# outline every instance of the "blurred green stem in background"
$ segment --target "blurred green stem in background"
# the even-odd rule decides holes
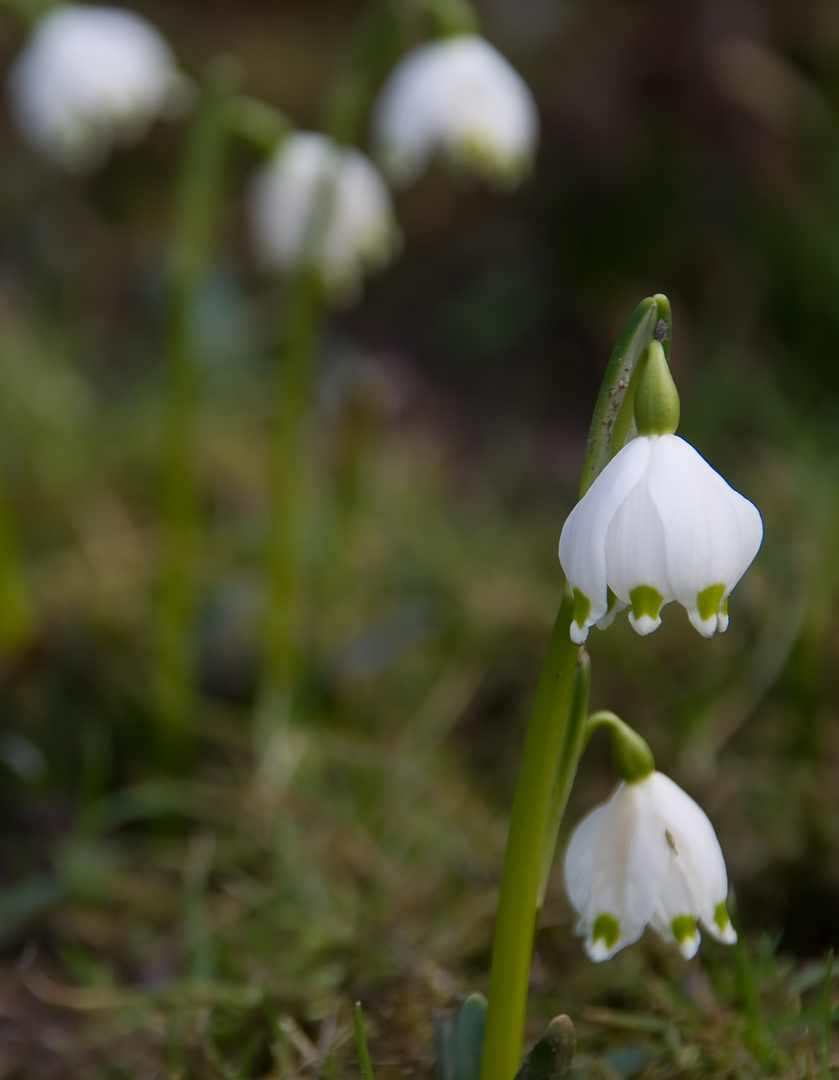
[[[312,388],[312,366],[317,347],[323,311],[323,285],[320,270],[307,258],[292,280],[279,352],[278,383],[271,482],[261,683],[258,688],[255,721],[256,746],[263,774],[275,781],[287,773],[291,759],[282,740],[288,732],[301,675],[304,604],[302,544],[302,513],[308,466],[306,458],[305,433]],[[325,200],[319,192],[312,217],[320,219]],[[314,250],[315,239],[310,235],[307,249]]]
[[[421,0],[421,5],[428,21],[432,37],[437,38],[480,33],[480,19],[474,5],[468,0]]]
[[[25,644],[33,631],[33,615],[28,588],[22,573],[15,516],[9,499],[5,470],[0,475],[0,653],[14,652]],[[51,0],[2,0],[2,7],[12,12],[29,25],[36,23],[55,3]]]
[[[33,615],[28,588],[24,577],[20,558],[15,517],[9,499],[5,470],[0,475],[0,652],[6,654],[14,652],[26,644],[33,630]]]
[[[559,828],[590,727],[587,720],[590,673],[587,655],[569,639],[574,601],[566,587],[542,668],[525,743],[511,816],[496,924],[482,1062],[481,1080],[512,1080],[521,1065],[529,977],[535,933]],[[631,387],[637,364],[651,340],[659,340],[668,354],[672,321],[668,299],[661,294],[643,299],[627,321],[614,348],[596,401],[582,472],[580,497],[633,433]]]
[[[272,784],[284,784],[296,763],[299,744],[294,722],[303,670],[307,591],[303,581],[306,569],[303,553],[303,508],[309,464],[306,452],[306,427],[312,392],[312,372],[324,310],[324,286],[319,259],[332,210],[334,185],[332,177],[325,177],[314,199],[307,228],[303,257],[290,285],[279,350],[278,388],[271,484],[262,665],[255,712],[255,739],[262,777]],[[385,2],[371,12],[350,45],[349,56],[325,101],[324,133],[340,144],[354,144],[362,139],[365,119],[377,86],[398,56],[402,35],[402,11],[400,6]]]
[[[33,25],[48,12],[59,5],[59,0],[2,0],[2,7],[13,12],[28,24]]]
[[[230,134],[228,117],[236,69],[222,58],[210,65],[188,135],[180,172],[175,213],[175,233],[166,334],[166,355],[168,371],[163,489],[164,541],[158,603],[154,687],[158,761],[169,766],[181,765],[190,745],[196,698],[193,620],[195,611],[195,574],[199,505],[196,465],[197,406],[200,379],[195,349],[194,322],[196,304],[206,273],[218,214]]]

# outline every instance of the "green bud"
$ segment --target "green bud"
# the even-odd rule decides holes
[[[678,426],[680,411],[679,395],[669,369],[662,344],[656,339],[649,343],[641,360],[643,371],[634,399],[634,415],[639,435],[655,435],[674,434]]]

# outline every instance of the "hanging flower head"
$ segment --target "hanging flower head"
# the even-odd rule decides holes
[[[586,951],[593,961],[607,960],[623,947],[637,941],[648,924],[666,941],[676,942],[686,959],[694,956],[700,941],[699,925],[719,941],[730,944],[737,939],[726,910],[727,876],[723,856],[711,822],[697,803],[664,774],[656,771],[635,782],[622,781],[608,802],[589,813],[573,831],[565,857],[565,876],[569,899],[579,917],[577,933],[585,938]]]
[[[671,380],[657,341],[638,391],[635,413],[640,435],[626,444],[605,468],[567,518],[560,537],[559,558],[575,597],[571,636],[576,643],[585,642],[590,626],[608,627],[618,610],[631,606],[630,622],[640,634],[647,634],[659,627],[661,607],[674,599],[684,606],[694,627],[707,638],[728,627],[728,596],[756,555],[764,535],[761,517],[755,506],[736,491],[686,442],[673,433],[678,422],[678,397],[673,411],[659,408],[651,419],[648,408],[650,393],[649,380]]]
[[[479,35],[460,35],[414,48],[396,67],[381,92],[373,119],[374,140],[386,169],[397,183],[415,179],[436,152],[455,166],[505,187],[516,184],[531,164],[538,138],[539,120],[535,102],[527,85],[501,54]]]
[[[155,116],[183,111],[190,98],[190,83],[177,72],[170,48],[158,32],[141,16],[118,8],[69,4],[58,7],[39,20],[33,35],[10,70],[8,84],[12,112],[21,134],[43,153],[71,171],[86,172],[102,163],[115,141],[132,142],[142,137]]]
[[[255,248],[266,266],[286,272],[294,270],[307,257],[321,269],[327,290],[337,297],[353,297],[360,289],[364,273],[380,268],[394,256],[400,241],[388,188],[371,162],[359,151],[341,148],[324,135],[300,132],[285,137],[274,157],[252,178],[249,205],[251,230]],[[322,198],[322,213],[316,204]]]

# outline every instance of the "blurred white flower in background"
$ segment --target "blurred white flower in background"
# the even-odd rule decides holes
[[[530,168],[538,141],[539,119],[535,101],[526,83],[495,48],[477,34],[441,39],[414,49],[397,65],[381,91],[373,116],[373,139],[386,172],[397,182],[408,182],[416,177],[435,154],[464,171],[472,172],[499,186],[513,187]]]
[[[566,520],[559,542],[559,558],[575,597],[571,636],[578,645],[586,640],[590,626],[608,627],[616,612],[631,605],[630,622],[640,634],[647,634],[659,627],[661,606],[675,599],[686,608],[692,625],[707,638],[728,627],[728,596],[756,555],[763,538],[763,523],[756,507],[736,491],[687,442],[673,434],[636,437],[626,444],[597,478]]]
[[[358,296],[365,273],[381,268],[395,255],[401,241],[388,188],[373,164],[360,151],[343,148],[324,135],[297,131],[283,140],[273,158],[257,172],[251,183],[249,195],[250,226],[256,252],[266,267],[288,273],[294,271],[306,258],[321,271],[327,291],[335,299],[348,301]]]
[[[727,874],[722,852],[711,822],[699,805],[663,773],[653,772],[638,782],[621,782],[609,801],[589,813],[573,831],[565,857],[565,876],[569,900],[579,916],[576,932],[586,938],[585,947],[590,958],[597,962],[610,958],[620,949],[638,940],[648,924],[667,941],[676,942],[686,959],[694,956],[700,941],[699,924],[715,938],[729,945],[737,939],[726,910]]]
[[[192,83],[177,71],[171,50],[161,35],[141,16],[118,8],[69,4],[59,6],[42,18],[9,72],[8,83],[12,115],[23,136],[48,157],[74,172],[86,172],[102,164],[115,142],[132,142],[142,138],[155,116],[183,114],[192,100]]]

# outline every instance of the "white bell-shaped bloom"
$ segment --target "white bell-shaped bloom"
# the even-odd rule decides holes
[[[417,176],[436,153],[455,165],[505,187],[515,184],[532,163],[538,138],[539,119],[535,101],[525,82],[497,50],[479,35],[465,35],[444,39],[415,48],[397,65],[381,91],[373,117],[373,138],[384,166],[395,182],[408,182]]]
[[[130,142],[142,138],[155,116],[182,112],[190,97],[190,82],[176,70],[170,47],[154,27],[139,15],[118,8],[69,4],[57,7],[39,21],[32,36],[10,70],[8,82],[12,114],[23,136],[43,153],[71,171],[86,172],[102,163],[115,141]]]
[[[661,772],[654,772],[638,782],[621,782],[609,801],[589,813],[574,830],[565,855],[565,876],[569,900],[580,918],[575,931],[583,938],[590,959],[601,962],[639,938],[648,924],[667,941],[676,942],[686,959],[695,955],[700,939],[699,925],[724,944],[737,940],[726,910],[727,878],[725,863],[714,829],[704,811],[676,784]]]
[[[273,158],[258,171],[251,182],[249,204],[251,232],[257,253],[266,267],[290,273],[307,258],[321,270],[327,290],[340,298],[351,298],[359,291],[364,274],[385,265],[398,249],[400,237],[387,184],[373,165],[360,151],[342,148],[322,134],[299,132],[286,136]]]
[[[763,524],[757,508],[733,489],[687,442],[673,434],[637,437],[624,446],[600,474],[565,522],[559,542],[559,558],[576,599],[570,637],[579,644],[585,641],[591,625],[608,626],[617,611],[631,605],[630,622],[639,633],[646,634],[659,627],[661,606],[675,599],[684,606],[694,627],[707,638],[728,626],[728,596],[754,558],[762,542]]]

